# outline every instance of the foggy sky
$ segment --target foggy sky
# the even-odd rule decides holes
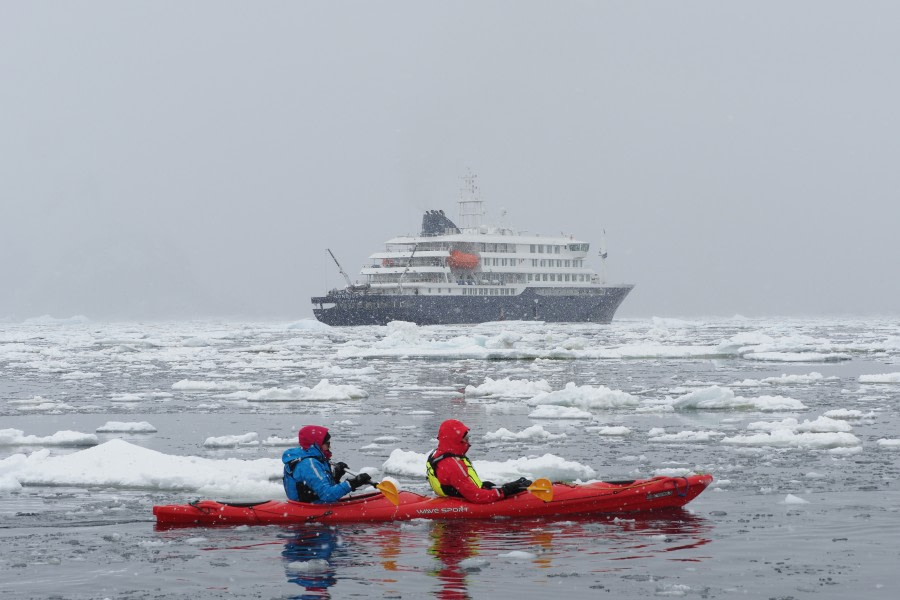
[[[343,283],[325,249],[332,249],[351,275],[392,236],[417,233],[424,209],[440,208],[455,219],[460,177],[469,167],[477,174],[489,215],[511,227],[549,235],[563,232],[591,242],[594,268],[601,230],[606,229],[609,281],[637,284],[618,316],[899,314],[900,204],[900,6],[893,2],[609,2],[465,1],[443,2],[0,2],[0,320],[81,315],[94,319],[194,317],[311,318],[310,297]]]

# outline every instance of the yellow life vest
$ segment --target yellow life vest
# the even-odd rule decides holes
[[[441,484],[436,475],[436,469],[437,463],[446,458],[457,458],[462,460],[466,468],[468,476],[478,488],[482,488],[482,483],[470,461],[466,456],[447,454],[442,455],[438,458],[434,459],[433,452],[427,457],[426,469],[426,473],[428,481],[434,491],[438,496],[445,497],[463,497],[453,486]]]

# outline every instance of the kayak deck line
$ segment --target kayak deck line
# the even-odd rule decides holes
[[[598,482],[587,484],[552,483],[544,494],[523,493],[494,503],[474,504],[460,498],[430,497],[407,491],[398,491],[396,498],[388,498],[379,492],[353,496],[328,504],[312,504],[287,500],[250,503],[225,503],[212,500],[198,500],[187,504],[153,506],[158,528],[206,526],[289,524],[404,521],[414,519],[452,520],[469,519],[552,517],[648,512],[680,508],[698,496],[714,480],[710,474],[698,474],[679,477],[660,476],[626,482]]]

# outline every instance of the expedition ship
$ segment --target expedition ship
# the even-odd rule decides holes
[[[610,285],[585,263],[590,244],[570,236],[550,237],[482,225],[484,213],[474,175],[468,175],[459,202],[459,227],[440,210],[429,210],[424,213],[420,235],[392,238],[385,243],[385,251],[372,254],[360,273],[365,278],[363,283],[353,284],[335,258],[335,263],[347,282],[347,288],[330,290],[325,296],[312,298],[315,316],[319,321],[334,326],[383,325],[391,321],[409,321],[420,325],[477,323],[502,320],[609,323],[634,284]],[[601,262],[606,260],[605,250],[600,250]]]

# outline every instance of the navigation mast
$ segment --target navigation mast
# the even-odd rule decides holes
[[[477,182],[477,175],[468,170],[467,174],[462,177],[462,186],[460,192],[459,207],[460,229],[478,229],[481,225],[481,220],[484,215],[483,201],[480,199],[479,188]]]

